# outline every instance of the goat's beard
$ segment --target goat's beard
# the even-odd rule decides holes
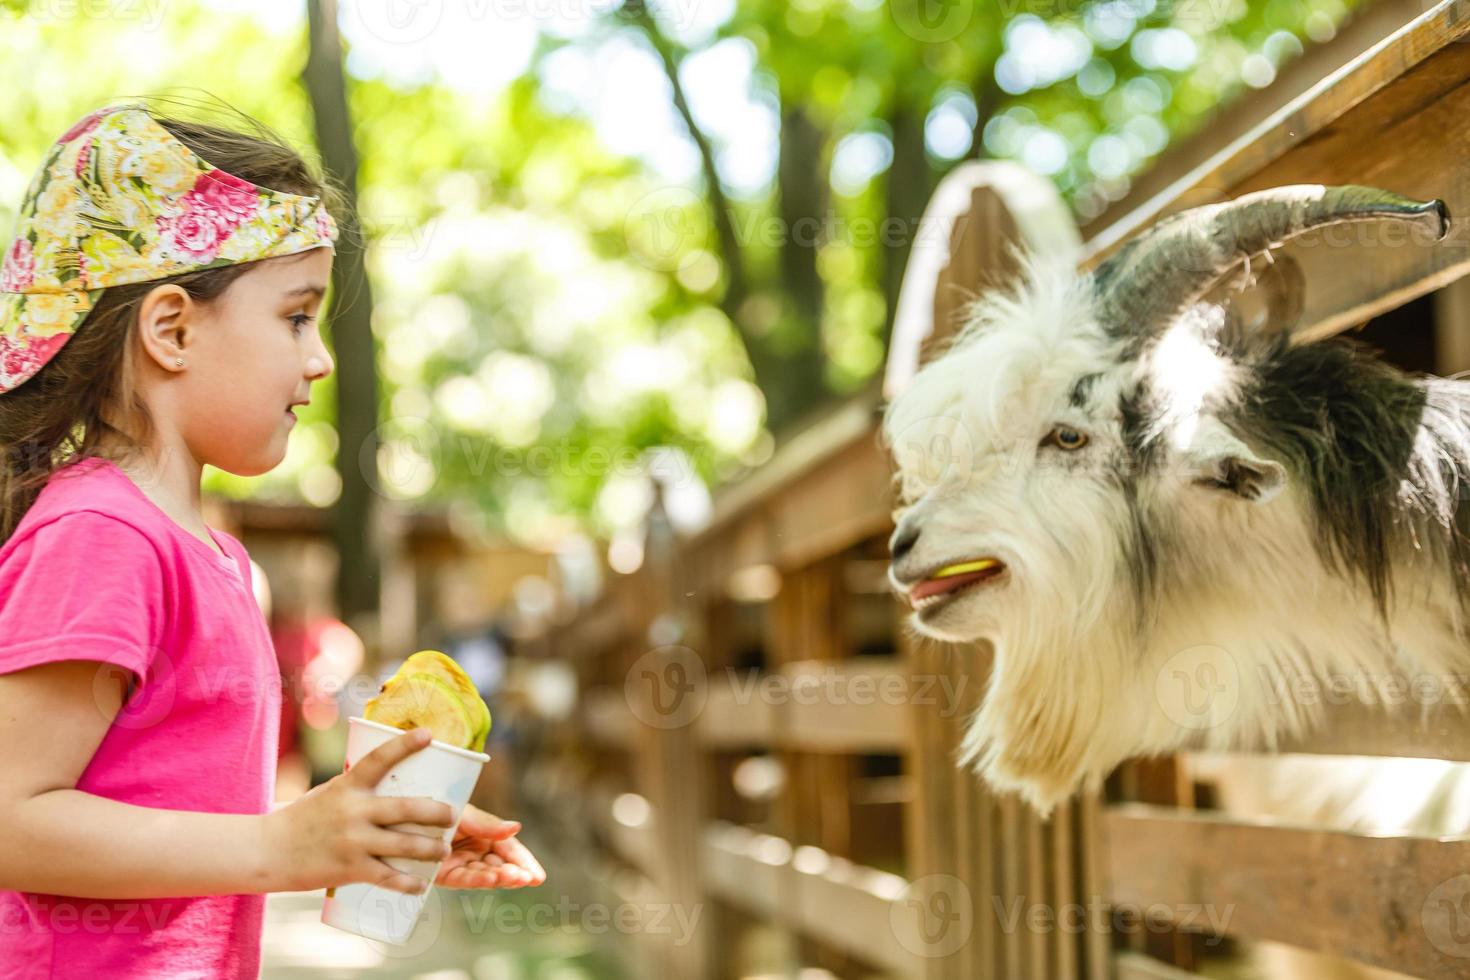
[[[963,738],[960,758],[998,790],[1017,792],[1044,815],[1078,789],[1096,790],[1115,766],[1131,757],[1190,749],[1274,749],[1317,728],[1330,702],[1346,700],[1375,701],[1391,706],[1418,702],[1387,695],[1381,682],[1393,677],[1402,692],[1417,678],[1443,677],[1467,663],[1446,593],[1417,568],[1397,569],[1402,596],[1385,625],[1362,586],[1302,557],[1311,553],[1306,528],[1289,517],[1267,529],[1275,548],[1244,549],[1222,564],[1205,567],[1180,558],[1169,572],[1170,584],[1147,610],[1128,586],[1108,576],[1095,576],[1070,594],[1060,585],[1044,596],[1032,588],[1039,579],[1019,580],[991,623],[971,638],[995,647],[986,693]],[[1048,581],[1062,583],[1077,576],[1053,576]]]
[[[975,638],[995,649],[985,695],[963,738],[959,758],[998,790],[1018,792],[1044,815],[1081,785],[1093,790],[1126,752],[1126,734],[1119,730],[1118,708],[1127,701],[1126,691],[1139,688],[1138,665],[1117,654],[1127,648],[1125,630],[1116,613],[1081,618],[1042,610],[1042,603],[1011,604],[993,632],[989,628]],[[1029,607],[1035,614],[1017,615]]]

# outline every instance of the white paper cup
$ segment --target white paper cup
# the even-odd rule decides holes
[[[321,922],[342,930],[395,945],[408,943],[431,891],[441,862],[392,857],[383,859],[389,866],[427,881],[430,889],[414,896],[367,883],[350,884],[327,889]],[[390,769],[376,788],[377,795],[388,797],[428,797],[452,806],[456,826],[489,756],[435,740]],[[362,718],[350,718],[344,771],[377,747],[404,734],[404,730]],[[457,827],[442,828],[408,823],[392,825],[389,829],[435,836],[449,844]]]

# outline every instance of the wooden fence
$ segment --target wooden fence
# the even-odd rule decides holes
[[[1181,758],[1129,762],[1110,777],[1103,795],[1078,798],[1046,820],[955,767],[952,754],[985,683],[988,651],[915,642],[884,583],[890,516],[890,468],[874,436],[884,392],[876,385],[782,447],[765,467],[721,496],[712,525],[691,541],[655,524],[640,572],[615,579],[593,606],[548,637],[541,652],[575,665],[582,695],[575,723],[532,785],[544,809],[561,813],[565,833],[582,836],[598,879],[618,902],[701,913],[692,932],[639,929],[628,946],[634,976],[726,977],[741,969],[783,976],[811,967],[839,977],[1091,979],[1192,977],[1210,930],[1190,909],[1232,907],[1224,941],[1281,941],[1436,980],[1470,975],[1470,944],[1460,939],[1470,886],[1446,895],[1470,862],[1470,839],[1421,839],[1270,826],[1209,811]],[[1286,183],[1363,183],[1447,201],[1453,216],[1470,214],[1470,2],[1444,2],[1425,11],[1138,206],[1082,237],[1037,179],[1002,163],[967,164],[944,181],[925,220],[936,241],[916,246],[905,280],[885,390],[896,392],[949,329],[966,295],[1009,274],[1006,242],[1073,250],[1089,266],[1157,219],[1182,208]],[[1470,270],[1470,241],[1460,228],[1437,249],[1381,249],[1370,257],[1288,243],[1308,282],[1300,333],[1311,338],[1343,330],[1447,285]],[[1464,718],[1440,713],[1417,725],[1357,709],[1338,712],[1329,728],[1294,751],[1470,759]]]

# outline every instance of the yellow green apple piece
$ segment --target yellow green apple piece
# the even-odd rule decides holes
[[[426,673],[403,674],[401,670],[384,684],[379,694],[365,705],[364,718],[408,731],[421,726],[431,729],[436,740],[458,747],[469,747],[476,739],[478,726],[468,707],[455,689],[439,676]]]
[[[465,746],[475,751],[482,751],[492,723],[491,714],[472,680],[456,661],[440,651],[432,650],[423,650],[409,656],[400,668],[399,673],[426,673],[438,676],[453,686],[465,703],[476,727],[471,743]]]

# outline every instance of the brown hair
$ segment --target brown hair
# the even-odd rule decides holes
[[[90,456],[113,456],[110,447],[119,446],[122,455],[138,451],[154,432],[153,420],[134,388],[132,350],[139,303],[151,290],[162,284],[176,284],[205,305],[219,298],[231,284],[253,266],[248,262],[106,289],[74,335],[33,377],[0,397],[0,545],[8,540],[52,474],[68,464]],[[344,214],[341,189],[317,174],[296,151],[265,125],[238,110],[225,106],[248,132],[166,116],[149,107],[153,118],[206,162],[258,185],[295,194],[322,197],[335,218]],[[122,420],[131,432],[112,424]]]

